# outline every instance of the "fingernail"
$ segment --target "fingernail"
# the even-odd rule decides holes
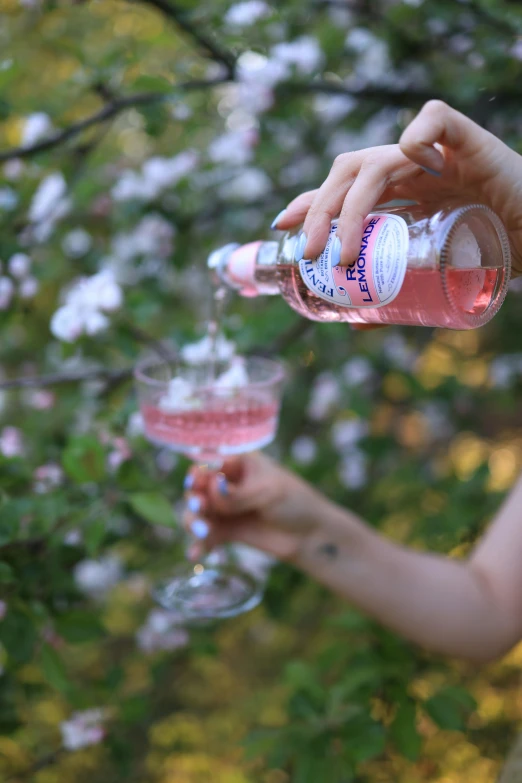
[[[188,499],[187,503],[187,507],[190,512],[196,514],[198,513],[201,507],[201,502],[199,497],[193,495]]]
[[[285,207],[279,214],[278,214],[271,224],[270,229],[275,230],[276,229],[279,222],[287,211]]]
[[[223,496],[228,496],[228,483],[225,475],[221,473],[217,475],[217,485],[219,493]]]
[[[185,476],[184,483],[184,490],[189,490],[193,487],[194,483],[194,477],[192,474],[188,474]]]
[[[425,166],[421,166],[421,168],[429,174],[433,176],[440,177],[442,174],[442,172],[439,172],[431,168]]]
[[[200,519],[195,519],[191,524],[191,530],[194,536],[199,539],[204,539],[208,537],[209,531],[209,526],[204,520]]]
[[[332,266],[336,266],[340,265],[341,259],[341,251],[342,247],[340,239],[336,235],[332,242],[330,250],[330,254],[331,262]]]
[[[304,256],[304,253],[307,242],[306,234],[303,231],[299,237],[299,238],[295,247],[294,256],[295,261],[298,262],[302,260]]]

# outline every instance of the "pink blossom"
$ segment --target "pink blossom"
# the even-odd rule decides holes
[[[47,463],[36,468],[33,474],[33,478],[34,482],[33,487],[34,492],[38,494],[44,494],[51,491],[60,485],[63,480],[63,471],[60,465],[56,463]]]
[[[115,471],[120,467],[122,463],[128,460],[132,457],[132,451],[126,439],[121,437],[115,437],[112,443],[113,449],[108,456],[108,465],[111,470]]]
[[[25,450],[21,430],[12,426],[5,426],[0,434],[0,451],[4,457],[9,458],[20,456],[23,456]]]
[[[54,392],[44,389],[38,390],[28,390],[24,395],[24,402],[30,407],[36,410],[49,410],[53,408],[56,400]]]
[[[91,709],[74,713],[68,721],[64,721],[60,725],[63,747],[68,750],[76,750],[98,744],[103,740],[105,733],[102,723],[105,717],[105,711],[102,709]]]
[[[140,649],[147,653],[151,653],[159,651],[171,651],[185,647],[189,641],[189,636],[187,631],[178,625],[183,621],[183,617],[179,614],[163,610],[155,609],[150,612],[145,623],[138,631],[136,635],[137,644]]]

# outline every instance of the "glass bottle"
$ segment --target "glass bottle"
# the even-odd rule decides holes
[[[333,266],[330,258],[331,246],[337,230],[337,220],[332,221],[328,241],[323,253],[315,259],[294,260],[294,253],[301,229],[289,231],[278,241],[259,241],[244,245],[230,244],[211,253],[208,263],[221,281],[248,297],[281,294],[293,309],[308,319],[323,322],[346,322],[358,324],[416,325],[468,330],[486,324],[498,311],[506,295],[510,276],[510,247],[506,230],[497,215],[483,204],[441,204],[376,208],[366,219],[358,258],[348,267]]]

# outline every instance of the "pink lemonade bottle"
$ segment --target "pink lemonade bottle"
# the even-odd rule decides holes
[[[333,220],[325,250],[315,259],[294,260],[295,247],[300,233],[298,229],[284,234],[280,241],[259,241],[244,245],[230,244],[211,253],[208,264],[221,281],[248,297],[281,294],[293,309],[308,319],[324,322],[346,322],[360,324],[419,325],[463,330],[482,326],[494,316],[503,303],[510,279],[510,247],[506,231],[498,216],[485,205],[448,203],[435,208],[424,205],[378,208],[367,217],[358,257],[347,267],[333,266],[330,255],[331,245],[337,229],[337,221]]]

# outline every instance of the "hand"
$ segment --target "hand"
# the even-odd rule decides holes
[[[319,189],[304,193],[294,200],[276,220],[274,227],[285,231],[304,222],[303,231],[306,236],[304,257],[313,258],[319,255],[326,245],[331,220],[340,215],[337,234],[342,244],[341,265],[348,265],[357,255],[361,243],[363,221],[376,205],[395,199],[409,199],[424,203],[451,198],[469,202],[477,202],[487,205],[499,215],[509,234],[513,255],[513,274],[522,274],[522,157],[493,135],[441,101],[434,100],[427,103],[401,136],[399,144],[372,148],[343,154],[336,158],[328,177]]]
[[[197,545],[191,555],[197,558],[203,548],[212,548],[227,541],[242,542],[256,547],[280,559],[291,560],[297,556],[304,540],[317,526],[326,507],[331,504],[300,478],[261,453],[254,453],[226,460],[219,473],[199,467],[192,467],[185,484],[189,487],[184,525],[202,542],[202,546]]]

